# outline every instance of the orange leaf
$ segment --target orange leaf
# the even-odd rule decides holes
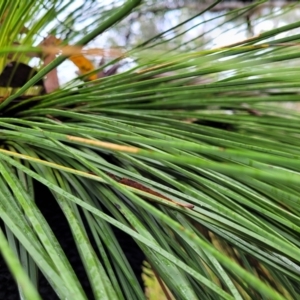
[[[78,67],[80,74],[84,75],[91,72],[96,69],[95,68],[91,61],[88,59],[82,54],[81,55],[82,47],[64,46],[59,50],[64,54],[70,54],[72,55],[68,58]],[[59,46],[61,44],[62,40],[50,35],[41,43],[41,46],[43,46],[44,52],[48,53],[53,55],[55,53],[51,52],[51,47],[55,46]],[[89,80],[96,80],[97,78],[97,74],[93,74],[88,77]],[[57,49],[52,49],[57,52]]]
[[[82,75],[86,74],[95,70],[94,66],[87,58],[82,55],[73,55],[69,57],[69,61],[70,60],[77,66],[79,70]],[[95,80],[97,79],[97,75],[95,74],[88,76],[89,81],[90,80]]]

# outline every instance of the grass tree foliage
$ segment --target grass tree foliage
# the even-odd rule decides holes
[[[298,299],[300,292],[300,164],[299,147],[300,113],[280,107],[277,102],[299,102],[300,71],[299,62],[299,22],[293,22],[224,48],[208,48],[187,52],[178,47],[171,51],[164,33],[127,49],[125,61],[131,61],[122,72],[90,82],[77,80],[51,93],[16,102],[22,93],[65,60],[66,56],[59,56],[14,94],[4,97],[1,102],[0,195],[0,215],[7,229],[0,231],[0,250],[16,281],[23,299],[41,299],[36,289],[35,270],[40,268],[62,299],[87,299],[62,250],[35,205],[31,187],[32,179],[37,180],[53,191],[72,229],[75,241],[82,255],[96,299],[124,299],[118,285],[135,286],[133,278],[126,271],[127,265],[123,259],[115,259],[116,274],[101,267],[107,256],[122,258],[117,247],[112,247],[108,253],[104,253],[101,244],[116,245],[108,225],[116,226],[131,235],[146,254],[148,263],[164,282],[176,299]],[[0,65],[2,69],[13,53],[15,60],[29,62],[27,55],[46,33],[55,34],[69,44],[84,45],[114,26],[129,14],[143,9],[144,0],[115,1],[112,6],[103,1],[84,1],[73,10],[74,0],[1,1]],[[103,257],[101,261],[97,258],[85,233],[79,209],[83,211]],[[243,8],[223,13],[229,22],[248,11]],[[130,288],[131,299],[142,299],[139,288]],[[113,177],[129,179],[146,188],[137,188]],[[125,60],[122,56],[106,63],[100,70]],[[100,202],[111,211],[115,219],[100,210]],[[103,159],[104,154],[113,157],[115,164]],[[266,1],[251,3],[252,8]]]

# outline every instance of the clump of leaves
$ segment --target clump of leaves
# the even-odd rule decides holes
[[[20,293],[29,299],[39,299],[36,289],[35,270],[40,268],[62,299],[76,295],[77,299],[86,299],[80,283],[73,274],[66,258],[34,203],[31,188],[32,179],[39,181],[53,191],[73,231],[74,239],[82,255],[96,299],[142,299],[143,295],[134,278],[127,272],[128,266],[123,260],[118,248],[113,247],[106,254],[100,243],[115,245],[115,240],[107,224],[111,224],[132,235],[145,254],[150,265],[177,299],[233,299],[297,299],[299,295],[299,240],[300,224],[298,199],[299,165],[298,145],[299,113],[266,104],[266,102],[298,101],[299,68],[295,67],[299,57],[296,33],[285,39],[280,36],[299,27],[300,22],[295,22],[227,47],[187,53],[176,51],[165,52],[151,47],[156,40],[148,41],[126,53],[133,63],[125,71],[89,82],[73,83],[54,92],[15,103],[15,99],[65,59],[63,55],[51,62],[14,94],[7,97],[0,103],[2,146],[0,150],[1,194],[0,213],[6,227],[7,239],[0,233],[0,248],[5,259],[19,285]],[[24,48],[11,47],[8,41],[0,40],[3,53],[36,51],[40,48],[26,46],[43,27],[71,5],[71,1],[49,3],[48,10],[28,26],[30,12],[37,12],[41,1],[17,2],[9,7],[11,16],[18,10],[25,18],[16,31],[16,37],[23,25],[29,30],[24,40]],[[79,40],[78,45],[86,43],[129,13],[140,1],[129,1],[117,8],[103,8],[101,16],[96,16],[99,26],[87,25],[88,34]],[[102,255],[114,257],[114,271],[105,272],[85,235],[78,208],[82,209]],[[17,23],[15,19],[6,17],[1,30]],[[119,62],[121,58],[109,62],[99,68],[98,72]],[[113,214],[114,218],[101,211],[101,204]],[[126,293],[122,295],[120,286],[127,287]]]

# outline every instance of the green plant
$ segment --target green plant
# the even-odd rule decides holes
[[[127,54],[133,61],[132,66],[120,73],[91,82],[82,82],[68,85],[52,93],[14,103],[15,99],[65,59],[62,55],[41,70],[18,91],[0,102],[1,118],[0,180],[1,190],[0,215],[6,226],[7,239],[0,233],[0,249],[26,299],[39,299],[33,274],[37,263],[62,298],[85,299],[80,283],[71,271],[67,261],[34,204],[31,189],[32,178],[49,187],[55,194],[69,222],[89,274],[96,299],[117,299],[131,295],[132,299],[141,299],[141,291],[126,272],[126,265],[119,259],[117,275],[124,286],[128,285],[128,295],[122,295],[112,273],[106,274],[85,235],[78,210],[82,209],[92,231],[99,240],[99,249],[102,254],[100,240],[113,243],[106,221],[133,236],[146,255],[150,265],[166,284],[176,299],[297,299],[299,295],[299,192],[299,113],[269,104],[275,102],[299,101],[298,33],[285,37],[279,36],[298,28],[300,22],[294,22],[224,48],[201,50],[187,53],[179,49],[164,51],[162,45],[169,41],[157,37],[131,49]],[[72,1],[47,1],[47,12],[41,13],[42,1],[2,1],[1,12],[9,11],[0,28],[0,50],[3,55],[2,68],[9,53],[23,53],[19,60],[28,61],[24,53],[40,50],[31,45],[43,29],[71,6]],[[100,26],[93,24],[86,26],[87,34],[74,42],[78,45],[85,44],[121,19],[139,5],[141,1],[128,1],[119,7],[104,10],[92,20]],[[113,219],[99,209],[99,200],[115,215]],[[114,176],[138,182],[139,186],[116,180]],[[29,30],[25,37],[19,38],[20,30],[26,25]],[[60,27],[65,29],[76,19],[76,15]],[[102,155],[113,155],[115,164],[108,162]],[[121,58],[109,62],[99,69],[116,64]],[[24,47],[17,47],[12,44],[18,38]],[[21,269],[20,260],[25,257],[28,261]],[[231,12],[233,17],[247,9]],[[65,42],[75,40],[76,33]],[[119,254],[113,250],[106,255]]]

